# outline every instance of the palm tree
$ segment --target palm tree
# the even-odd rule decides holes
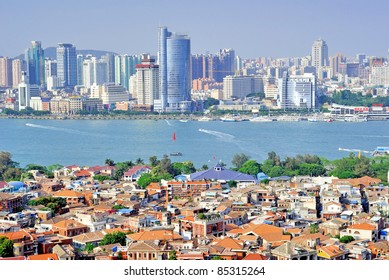
[[[113,160],[108,158],[105,160],[105,165],[112,166],[116,165],[115,164]]]
[[[137,158],[135,162],[136,165],[143,165],[144,163],[143,159],[139,158]]]

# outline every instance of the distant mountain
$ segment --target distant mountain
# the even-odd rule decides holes
[[[77,50],[77,54],[87,55],[89,54],[98,58],[99,58],[103,55],[107,54],[108,53],[116,55],[117,53],[109,51],[97,50]],[[46,58],[55,59],[56,59],[56,47],[49,47],[44,49],[44,54]],[[24,54],[22,54],[14,58],[23,59],[24,59]]]

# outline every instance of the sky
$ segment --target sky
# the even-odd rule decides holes
[[[79,49],[105,50],[125,54],[157,53],[158,26],[167,26],[170,31],[187,34],[191,39],[192,54],[199,53],[214,53],[223,48],[233,48],[237,54],[243,58],[272,57],[298,57],[310,54],[313,41],[321,36],[327,43],[330,55],[340,52],[351,57],[358,53],[379,56],[387,56],[389,45],[389,15],[389,0],[327,0],[323,1],[305,0],[140,0],[33,0],[0,0],[0,56],[14,57],[24,52],[32,40],[42,41],[43,48],[55,46],[59,43],[72,43]]]

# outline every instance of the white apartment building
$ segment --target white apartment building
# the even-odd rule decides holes
[[[262,77],[256,76],[228,76],[223,79],[223,99],[226,100],[233,98],[243,98],[252,93],[256,93],[263,92],[264,89]]]

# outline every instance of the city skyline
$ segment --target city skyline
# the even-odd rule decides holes
[[[12,11],[0,18],[0,23],[3,27],[0,31],[0,36],[7,39],[7,43],[0,46],[0,55],[14,57],[22,53],[29,45],[30,40],[41,40],[43,48],[56,45],[61,42],[70,42],[80,49],[97,49],[122,53],[135,54],[147,52],[153,54],[157,52],[157,40],[156,31],[161,26],[168,26],[179,33],[189,34],[192,42],[192,53],[213,53],[222,48],[233,48],[237,55],[246,58],[265,57],[285,57],[310,55],[312,42],[320,37],[324,39],[329,46],[329,56],[339,52],[349,56],[359,53],[386,57],[389,44],[389,39],[382,35],[389,21],[384,12],[389,4],[382,1],[369,2],[369,6],[378,7],[373,13],[366,13],[366,4],[362,1],[355,1],[347,3],[337,3],[331,0],[326,2],[326,6],[320,7],[308,1],[280,1],[273,3],[246,1],[239,6],[233,5],[231,1],[220,1],[188,3],[179,3],[173,0],[168,3],[150,0],[141,3],[117,1],[109,5],[101,1],[85,2],[68,1],[66,5],[47,1],[36,3],[24,3],[24,9],[18,9],[19,4],[0,2],[0,8],[4,11]],[[68,16],[65,20],[58,20],[58,11]],[[149,10],[153,15],[144,20],[144,10]],[[20,20],[14,21],[12,17],[16,9]],[[141,29],[135,22],[141,22]],[[104,17],[109,20],[100,20]]]

